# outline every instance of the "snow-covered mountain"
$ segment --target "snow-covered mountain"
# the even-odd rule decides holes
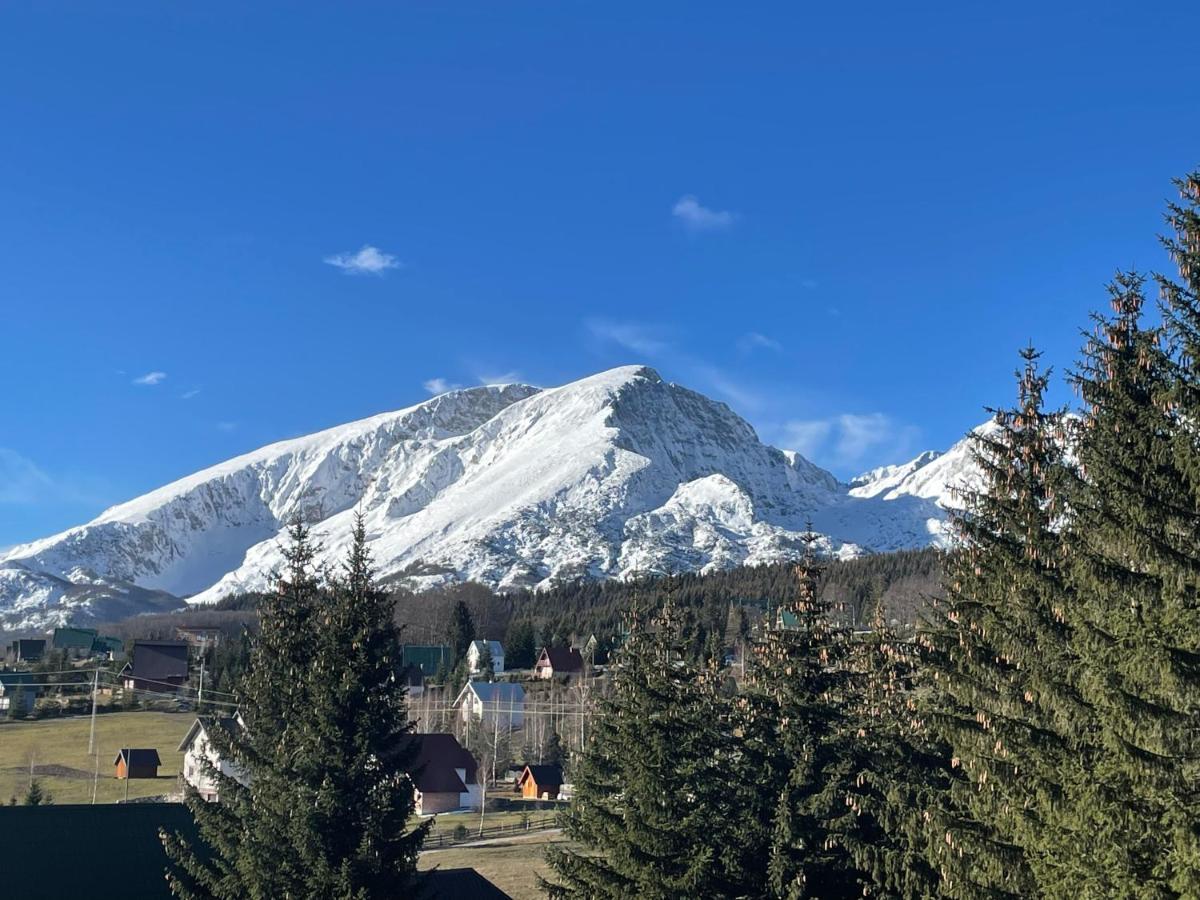
[[[418,586],[456,579],[475,579],[497,587],[542,586],[566,579],[729,567],[791,558],[799,552],[801,533],[810,519],[832,553],[848,555],[941,543],[949,482],[964,475],[966,454],[957,448],[870,473],[846,485],[797,454],[768,447],[729,407],[662,379],[646,367],[624,367],[545,391],[518,383],[452,391],[416,406],[272,445],[197,473],[107,511],[86,525],[0,553],[0,624],[18,628],[106,618],[265,588],[280,560],[280,533],[296,513],[308,520],[328,562],[343,556],[356,509],[364,515],[374,561],[381,577]]]

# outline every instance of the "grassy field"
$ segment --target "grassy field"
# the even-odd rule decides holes
[[[12,795],[22,800],[29,786],[31,764],[43,788],[49,791],[55,803],[91,803],[95,758],[88,754],[90,718],[80,718],[0,722],[0,803],[7,803]],[[128,782],[129,798],[166,794],[175,791],[183,756],[176,749],[195,717],[193,713],[124,712],[103,714],[96,718],[96,742],[99,749],[99,778],[97,782],[96,803],[113,803],[125,798],[126,783],[113,778],[113,759],[122,747],[156,748],[162,762],[157,779],[133,779]]]
[[[546,896],[538,885],[537,876],[549,874],[544,855],[547,845],[562,840],[557,833],[549,834],[544,833],[522,838],[505,839],[477,846],[471,846],[428,852],[420,857],[419,867],[422,871],[437,867],[443,869],[471,868],[516,900],[533,900]]]

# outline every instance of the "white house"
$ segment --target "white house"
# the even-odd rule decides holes
[[[510,731],[523,727],[525,695],[523,687],[517,683],[468,681],[456,699],[455,704],[459,709],[462,720],[466,722],[472,719],[478,722],[486,720],[490,724],[494,722]]]
[[[467,655],[468,668],[471,675],[480,674],[483,670],[483,658],[485,654],[485,649],[490,652],[492,670],[494,674],[504,673],[504,649],[500,642],[492,640],[476,640],[471,642]]]
[[[183,776],[186,782],[194,787],[203,799],[211,802],[219,800],[219,784],[208,772],[204,764],[205,759],[218,771],[242,784],[248,784],[248,779],[235,764],[221,758],[209,743],[208,731],[216,720],[224,730],[231,733],[243,727],[240,717],[225,717],[215,720],[211,717],[198,717],[194,722],[177,749],[184,753]]]
[[[408,739],[415,745],[412,749],[411,770],[418,815],[428,815],[460,809],[479,809],[482,799],[482,790],[479,783],[477,762],[450,733],[412,734]]]

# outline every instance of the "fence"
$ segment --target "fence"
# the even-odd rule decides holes
[[[522,822],[485,826],[482,830],[461,825],[450,831],[439,831],[427,836],[423,846],[425,850],[436,849],[504,836],[510,836],[557,827],[557,818],[553,815],[547,815]]]

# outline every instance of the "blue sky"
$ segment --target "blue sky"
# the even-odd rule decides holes
[[[1200,164],[1200,6],[1193,3],[606,3],[7,3],[0,13],[0,323],[0,545],[34,538],[85,520],[109,505],[257,445],[417,402],[438,386],[517,378],[549,386],[632,361],[731,404],[772,443],[800,448],[841,476],[949,444],[1010,395],[1017,348],[1032,338],[1060,372],[1071,365],[1086,318],[1116,267],[1165,267],[1156,239],[1170,179]]]

